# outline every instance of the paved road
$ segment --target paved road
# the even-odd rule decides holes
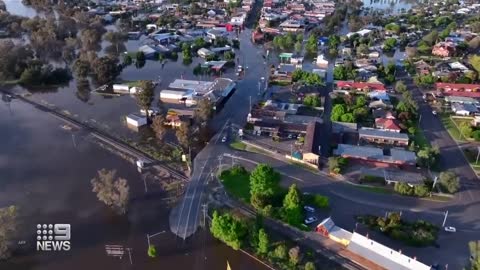
[[[251,30],[248,29],[240,34],[240,51],[237,52],[237,56],[240,60],[242,66],[247,67],[245,74],[237,83],[236,91],[226,103],[224,107],[214,118],[211,125],[213,130],[218,133],[211,140],[209,144],[195,157],[192,177],[187,187],[185,195],[182,201],[172,211],[169,219],[171,231],[180,237],[184,239],[194,234],[198,226],[198,222],[202,201],[202,197],[206,181],[218,163],[217,149],[219,144],[221,145],[221,139],[227,132],[229,123],[233,123],[242,126],[246,123],[246,117],[249,111],[250,105],[250,101],[253,103],[261,97],[258,85],[261,77],[267,78],[267,65],[264,61],[262,47],[250,43]],[[263,90],[263,84],[260,90]]]

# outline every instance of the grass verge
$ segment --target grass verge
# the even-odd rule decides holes
[[[229,145],[234,149],[244,151],[246,150],[247,146],[246,144],[240,141],[237,140],[233,142]]]
[[[359,188],[359,189],[375,193],[386,194],[393,194],[396,193],[392,190],[384,187],[370,186],[360,186],[356,185],[355,187]]]
[[[250,186],[249,181],[250,173],[242,167],[238,166],[234,166],[232,169],[225,170],[221,173],[220,178],[227,192],[237,199],[239,199],[247,203],[251,202],[250,201]]]

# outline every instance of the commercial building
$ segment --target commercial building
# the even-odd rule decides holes
[[[375,147],[366,146],[362,146],[343,144],[339,144],[336,150],[334,150],[334,154],[346,158],[350,159],[359,163],[364,163],[368,165],[373,165],[379,167],[416,166],[416,156],[414,152],[394,148],[390,149],[389,154],[386,154],[383,149]]]

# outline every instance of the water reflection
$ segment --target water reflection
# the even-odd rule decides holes
[[[5,2],[7,12],[14,15],[32,18],[36,16],[45,17],[45,15],[43,12],[39,12],[33,8],[28,6],[24,5],[21,0],[3,0],[4,4]]]
[[[384,11],[388,13],[397,13],[403,10],[408,10],[412,8],[412,1],[404,0],[363,0],[363,7],[375,10],[380,10]]]

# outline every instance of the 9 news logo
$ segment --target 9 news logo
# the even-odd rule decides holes
[[[69,251],[71,248],[70,240],[71,238],[71,224],[37,224],[37,251]]]

